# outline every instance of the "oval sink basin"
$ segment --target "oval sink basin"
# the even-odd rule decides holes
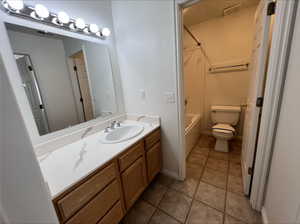
[[[101,142],[106,144],[110,144],[122,142],[133,138],[140,134],[144,129],[144,127],[139,125],[130,125],[122,124],[122,126],[110,131],[111,132],[105,133],[103,133],[100,139]]]

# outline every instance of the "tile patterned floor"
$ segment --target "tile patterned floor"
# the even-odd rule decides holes
[[[187,177],[185,181],[178,181],[164,175],[160,174],[146,190],[139,200],[128,213],[122,221],[123,224],[255,224],[262,224],[260,214],[251,209],[248,199],[243,196],[243,187],[240,161],[241,145],[240,141],[232,141],[230,144],[230,153],[217,152],[213,149],[215,142],[214,138],[209,136],[201,136],[198,143],[192,151],[187,159],[187,168],[186,166]]]

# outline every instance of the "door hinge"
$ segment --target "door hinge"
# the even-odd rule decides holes
[[[248,174],[251,175],[253,174],[253,170],[252,167],[248,167]]]
[[[73,67],[74,71],[77,71],[77,67],[75,66]]]
[[[262,107],[263,105],[263,97],[258,97],[256,101],[256,106],[258,107]]]
[[[80,98],[80,102],[83,102],[83,98]]]
[[[33,71],[33,70],[32,66],[28,66],[29,71]]]
[[[40,109],[44,109],[44,107],[41,103],[39,106]]]
[[[273,2],[273,1],[269,3],[268,6],[267,11],[267,15],[270,16],[275,14],[276,6],[276,2]]]

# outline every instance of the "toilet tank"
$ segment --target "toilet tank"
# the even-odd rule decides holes
[[[215,124],[220,123],[229,124],[233,126],[237,125],[237,123],[238,123],[241,110],[241,107],[239,106],[212,106],[211,109],[211,118],[213,123]]]

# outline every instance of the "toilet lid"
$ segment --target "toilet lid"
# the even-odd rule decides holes
[[[226,133],[234,133],[235,131],[235,130],[231,125],[227,124],[216,124],[218,125],[214,125],[212,129],[217,132]]]

